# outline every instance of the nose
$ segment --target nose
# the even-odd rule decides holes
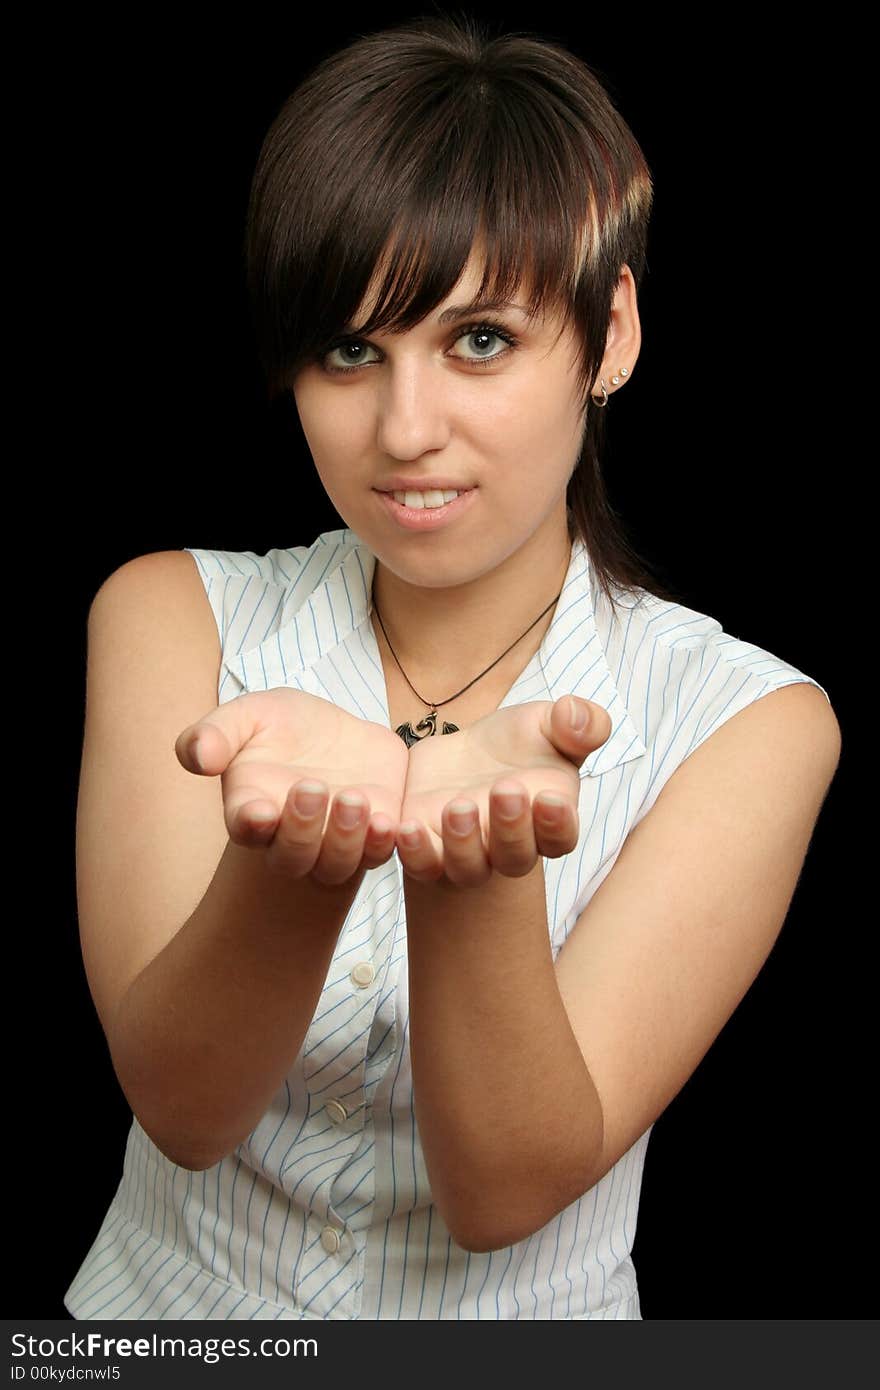
[[[441,380],[441,373],[429,362],[411,355],[407,360],[384,364],[376,401],[376,445],[386,456],[406,460],[413,460],[429,452],[442,449],[449,440],[448,402]]]

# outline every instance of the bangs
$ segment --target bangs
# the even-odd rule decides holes
[[[534,275],[534,268],[524,260],[520,238],[511,239],[472,225],[473,211],[464,212],[459,220],[446,202],[441,215],[445,219],[444,234],[426,238],[422,221],[416,218],[395,229],[385,251],[377,259],[375,301],[373,311],[351,330],[355,332],[404,332],[417,325],[450,294],[464,272],[473,251],[483,277],[470,303],[453,306],[461,315],[502,307],[518,298],[532,319],[541,316],[549,300],[556,297],[559,277],[553,273],[541,280]]]
[[[335,248],[340,269],[335,298],[325,304],[327,331],[319,329],[313,346],[320,352],[326,336],[406,333],[423,321],[452,293],[473,256],[480,282],[475,294],[447,309],[440,322],[506,309],[516,301],[531,322],[559,312],[564,324],[571,320],[571,262],[557,242],[553,256],[539,246],[537,255],[522,248],[534,246],[527,227],[512,221],[496,226],[476,219],[473,205],[453,206],[447,192],[430,212],[431,233],[426,233],[426,215],[421,210],[400,219],[384,239],[377,236],[378,248],[358,248],[358,257],[349,261],[344,244]],[[362,313],[363,303],[373,304],[370,314]]]
[[[429,44],[416,25],[365,37],[322,63],[288,99],[266,137],[252,185],[246,240],[249,287],[257,343],[273,396],[340,335],[406,332],[424,320],[453,291],[474,252],[481,280],[473,311],[517,300],[533,319],[559,314],[561,331],[574,324],[588,344],[603,325],[591,322],[591,306],[608,301],[625,259],[639,278],[641,241],[651,199],[651,175],[633,138],[591,71],[578,58],[526,42],[527,61],[517,62],[517,36],[506,35],[476,59]]]

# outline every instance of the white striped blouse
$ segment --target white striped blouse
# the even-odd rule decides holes
[[[530,1237],[503,1249],[473,1254],[456,1245],[434,1205],[414,1113],[408,1034],[408,982],[403,874],[397,854],[366,874],[341,931],[311,1026],[285,1083],[247,1139],[208,1171],[190,1172],[163,1156],[133,1116],[120,1183],[93,1243],[65,1294],[66,1308],[77,1319],[428,1319],[639,1319],[641,1315],[632,1248],[650,1126],[599,1182]],[[756,699],[788,683],[816,681],[767,651],[730,635],[712,617],[646,593],[622,595],[623,609],[613,618],[580,539],[573,541],[566,582],[541,645],[500,706],[577,694],[608,708],[613,732],[580,768],[579,844],[568,856],[544,859],[547,917],[554,959],[583,909],[609,873],[629,832],[650,809],[672,772],[721,724]],[[322,533],[311,545],[258,554],[192,549],[223,643],[217,703],[282,684],[320,696],[364,719],[391,726],[383,670],[369,615],[375,557],[349,528]]]

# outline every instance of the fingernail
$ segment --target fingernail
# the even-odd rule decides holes
[[[344,828],[353,828],[358,824],[364,808],[364,804],[360,799],[350,798],[345,794],[341,794],[337,801],[338,809],[337,813],[339,824]]]
[[[497,805],[502,814],[505,818],[514,819],[520,814],[523,808],[523,799],[521,795],[517,793],[506,793],[497,795]]]
[[[401,825],[399,832],[399,837],[404,846],[408,848],[414,848],[418,846],[420,839],[420,834],[418,826],[413,823],[406,823],[406,825]]]
[[[461,832],[470,831],[475,821],[475,808],[471,806],[459,806],[453,802],[448,814],[449,822],[454,830]]]
[[[588,710],[584,702],[576,701],[574,697],[569,696],[569,720],[570,726],[574,732],[580,732],[585,728],[588,717]]]
[[[204,765],[199,753],[199,747],[198,736],[191,743],[189,748],[190,757],[200,772],[205,772]]]
[[[297,810],[304,815],[312,815],[316,813],[322,804],[324,793],[319,783],[311,782],[304,782],[297,787],[294,796],[294,803]]]

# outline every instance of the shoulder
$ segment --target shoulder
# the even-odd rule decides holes
[[[719,725],[710,739],[700,739],[696,755],[692,752],[676,771],[675,780],[702,778],[707,790],[715,790],[726,767],[735,767],[776,780],[780,794],[794,790],[796,776],[807,778],[806,785],[824,794],[839,764],[842,748],[841,730],[832,706],[822,688],[806,679],[775,687],[749,703]]]
[[[103,608],[109,601],[130,611],[138,607],[141,593],[155,598],[163,612],[173,614],[178,628],[182,622],[200,624],[207,618],[220,645],[219,695],[222,703],[245,689],[242,665],[252,653],[261,669],[269,658],[273,644],[296,624],[296,617],[362,543],[350,529],[342,528],[320,534],[310,545],[274,548],[263,553],[202,547],[147,553],[124,563],[106,579],[93,603]]]
[[[302,590],[306,592],[318,582],[329,566],[342,559],[357,543],[353,533],[347,528],[321,533],[311,544],[298,546],[272,549],[264,553],[249,551],[236,552],[205,547],[186,547],[182,553],[189,554],[206,582],[236,583],[243,587],[260,584],[286,591]]]
[[[718,619],[705,613],[642,591],[635,598],[628,596],[616,608],[613,635],[609,632],[609,644],[630,681],[646,701],[657,707],[668,704],[671,695],[688,693],[697,710],[720,694],[734,703],[741,696],[745,702],[793,683],[806,683],[830,707],[831,700],[827,690],[815,678],[777,653],[726,631]]]
[[[187,564],[195,564],[215,616],[225,649],[239,655],[262,642],[274,631],[289,621],[326,577],[329,570],[346,556],[357,542],[352,532],[344,528],[320,534],[310,545],[270,549],[264,553],[249,551],[236,552],[205,547],[186,547]]]
[[[635,594],[620,594],[612,615],[608,604],[596,605],[609,663],[621,695],[649,753],[650,773],[649,802],[680,764],[727,723],[736,723],[738,736],[746,737],[746,725],[758,732],[758,738],[772,736],[772,724],[794,718],[803,724],[805,737],[818,735],[833,745],[840,736],[829,692],[811,675],[773,651],[727,632],[716,617],[640,590]]]
[[[111,622],[114,614],[124,615],[124,621],[130,624],[136,614],[146,615],[152,608],[165,616],[173,612],[178,625],[184,613],[201,613],[204,609],[203,584],[191,557],[180,549],[140,554],[122,563],[106,577],[92,597],[89,612],[89,629],[109,615]]]

